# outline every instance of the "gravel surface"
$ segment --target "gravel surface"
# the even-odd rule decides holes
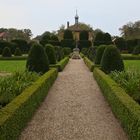
[[[35,114],[31,121],[30,121],[25,129],[22,133],[19,139],[22,140],[126,140],[128,139],[126,135],[118,121],[114,116],[108,104],[105,100],[95,80],[94,79],[92,74],[84,64],[83,60],[70,60],[69,64],[66,67],[63,72],[59,73],[59,75],[56,81],[50,91],[47,97]]]

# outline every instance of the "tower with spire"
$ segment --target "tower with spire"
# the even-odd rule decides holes
[[[76,10],[75,23],[75,25],[78,25],[79,20],[78,22],[79,18],[78,14],[77,10]]]

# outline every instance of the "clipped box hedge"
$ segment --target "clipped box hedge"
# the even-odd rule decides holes
[[[85,57],[83,53],[80,53],[80,55],[83,59]]]
[[[130,139],[135,140],[140,140],[140,105],[138,104],[127,94],[125,92],[121,87],[107,75],[99,69],[97,68],[95,68],[93,72],[95,78],[101,89],[104,96],[105,96],[111,107],[113,112],[115,115],[120,121],[122,125],[128,134],[130,138]]]
[[[136,55],[128,54],[121,54],[121,55],[124,61],[125,60],[140,60],[140,55]]]
[[[57,68],[59,72],[63,71],[63,70],[69,61],[69,57],[66,57],[60,61],[56,64],[54,65],[50,65],[51,68]]]
[[[8,57],[4,57],[0,56],[0,60],[27,60],[27,57],[29,56],[16,56]]]
[[[94,67],[94,63],[86,57],[83,58],[83,59],[85,63],[91,72],[93,72]]]
[[[35,82],[34,81],[33,85],[27,88],[18,96],[10,103],[5,107],[0,110],[0,140],[16,140],[20,134],[22,130],[26,125],[26,123],[30,120],[38,106],[39,106],[46,96],[50,88],[54,82],[57,77],[58,72],[57,71],[56,69],[52,69],[46,73],[42,76]]]

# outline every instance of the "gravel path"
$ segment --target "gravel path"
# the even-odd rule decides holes
[[[66,67],[64,71],[60,73],[56,81],[50,91],[47,97],[35,114],[32,120],[28,124],[27,128],[23,131],[20,137],[20,140],[127,140],[127,137],[116,118],[114,117],[108,104],[103,97],[99,88],[95,80],[94,79],[92,74],[84,64],[83,60],[70,60],[69,64]]]

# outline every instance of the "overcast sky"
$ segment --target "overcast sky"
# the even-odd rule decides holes
[[[45,31],[49,31],[58,30],[61,25],[66,23],[69,20],[70,24],[74,24],[74,18],[76,9],[78,9],[78,14],[80,18],[79,20],[80,22],[84,22],[91,25],[94,29],[99,28],[106,32],[108,32],[112,34],[113,35],[119,35],[120,33],[118,29],[118,28],[127,23],[130,21],[135,21],[140,20],[140,0],[0,0],[0,27],[11,28],[11,27],[21,29],[26,28],[30,28],[35,36],[41,34]]]

